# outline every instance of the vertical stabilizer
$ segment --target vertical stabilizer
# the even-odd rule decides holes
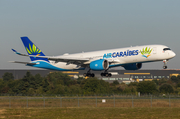
[[[45,56],[43,52],[27,37],[21,37],[21,39],[28,54],[31,55],[41,56]],[[49,62],[47,58],[40,58],[34,57],[30,57],[31,61],[42,60]]]

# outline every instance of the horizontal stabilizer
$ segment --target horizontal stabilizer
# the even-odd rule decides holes
[[[9,61],[12,63],[19,63],[29,65],[36,65],[37,63],[26,62],[14,61]]]

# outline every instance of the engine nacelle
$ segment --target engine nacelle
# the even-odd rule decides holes
[[[101,60],[96,60],[91,62],[90,65],[90,69],[93,70],[97,70],[95,71],[102,70],[107,70],[109,67],[109,62],[108,61],[104,59],[99,59]]]
[[[127,70],[137,70],[141,68],[142,67],[142,63],[134,63],[132,64],[128,64],[124,65],[124,68]]]

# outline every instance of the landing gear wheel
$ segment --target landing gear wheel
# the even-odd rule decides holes
[[[113,75],[110,73],[108,73],[108,77],[111,77]]]
[[[167,66],[163,66],[163,69],[167,69]]]
[[[107,78],[109,76],[107,72],[105,75]]]
[[[102,78],[104,75],[104,73],[101,73]]]
[[[102,78],[103,76],[107,77],[111,77],[113,75],[110,73],[101,73]]]
[[[93,73],[84,73],[83,76],[86,77],[86,76],[89,77],[95,77],[95,74]]]
[[[93,73],[92,72],[91,77],[94,77],[96,75]]]

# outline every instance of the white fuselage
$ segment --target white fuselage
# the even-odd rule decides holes
[[[168,60],[174,57],[175,57],[175,53],[171,50],[170,49],[166,50],[164,49],[169,47],[162,45],[143,45],[145,46],[128,47],[124,48],[120,48],[107,50],[95,51],[91,52],[87,52],[72,54],[57,56],[59,58],[72,58],[80,59],[85,58],[83,59],[88,59],[91,61],[97,60],[100,59],[106,59],[110,61],[113,61],[113,63],[111,63],[110,67],[116,66],[120,66],[124,64],[138,63],[151,62],[157,61]],[[56,67],[63,69],[70,70],[84,68],[78,65],[69,63],[61,62],[50,61],[51,64]]]

